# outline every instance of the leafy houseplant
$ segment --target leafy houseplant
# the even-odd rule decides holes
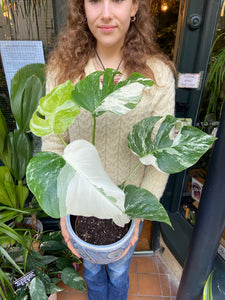
[[[0,203],[15,209],[23,209],[24,205],[29,193],[28,189],[23,183],[26,172],[27,165],[32,156],[32,146],[31,139],[28,133],[29,129],[29,122],[32,115],[38,104],[40,98],[45,94],[44,79],[44,64],[31,64],[22,68],[16,73],[11,82],[11,90],[10,103],[13,115],[17,123],[17,128],[12,132],[8,133],[6,121],[1,111],[0,112],[0,129],[1,133],[0,138],[0,158],[4,165],[0,167]]]
[[[36,197],[40,205],[46,213],[55,218],[69,214],[75,215],[94,216],[98,218],[111,218],[117,225],[122,226],[134,218],[139,218],[163,222],[170,224],[169,218],[165,210],[156,197],[147,190],[126,183],[132,174],[141,164],[152,165],[163,172],[170,173],[180,172],[195,163],[203,153],[205,153],[215,139],[193,127],[183,127],[175,138],[171,139],[169,135],[177,119],[172,116],[168,116],[162,121],[154,140],[150,139],[155,126],[162,118],[155,116],[144,119],[133,127],[128,137],[128,145],[132,152],[139,157],[140,162],[119,187],[112,182],[104,170],[95,147],[95,138],[96,118],[107,111],[121,115],[127,113],[139,103],[144,88],[150,88],[154,83],[150,80],[137,73],[133,73],[128,79],[114,84],[114,77],[119,71],[107,69],[103,72],[98,71],[91,74],[79,82],[74,87],[70,80],[55,88],[52,92],[41,99],[38,107],[31,120],[30,128],[35,135],[43,136],[52,132],[60,136],[73,122],[81,107],[91,112],[93,119],[93,139],[92,144],[83,140],[72,141],[65,149],[63,157],[51,152],[40,152],[30,162],[27,169],[27,178],[29,187]],[[104,75],[102,85],[100,78]]]
[[[73,266],[73,263],[81,263],[69,250],[65,245],[63,241],[63,238],[60,232],[45,232],[42,237],[35,238],[32,231],[28,232],[34,237],[32,238],[26,233],[25,237],[14,230],[9,228],[11,230],[10,235],[14,238],[18,245],[17,250],[11,251],[11,249],[0,246],[0,250],[1,256],[0,261],[1,265],[0,270],[0,293],[1,299],[19,300],[24,299],[39,300],[47,300],[49,295],[62,291],[62,289],[56,285],[61,280],[70,287],[84,291],[85,291],[84,279],[78,274]],[[6,229],[7,226],[0,223],[1,229]],[[38,242],[38,247],[34,247],[34,241]]]

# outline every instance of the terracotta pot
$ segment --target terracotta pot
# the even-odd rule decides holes
[[[123,254],[125,250],[129,245],[131,238],[132,238],[135,225],[135,220],[132,220],[129,230],[125,236],[120,240],[119,241],[109,245],[94,245],[86,242],[79,238],[74,231],[71,224],[71,215],[67,215],[66,219],[67,223],[67,228],[73,245],[76,250],[81,257],[93,263],[100,264],[107,264],[112,262],[116,260]]]

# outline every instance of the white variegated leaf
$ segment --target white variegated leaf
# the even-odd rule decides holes
[[[131,132],[128,137],[129,147],[135,154],[139,156],[141,162],[145,165],[152,165],[157,169],[170,174],[180,172],[196,163],[200,158],[210,147],[215,140],[215,138],[203,132],[197,128],[190,126],[186,126],[182,127],[174,139],[170,139],[170,133],[177,120],[174,116],[167,115],[165,119],[160,126],[155,137],[152,139],[152,134],[155,125],[159,118],[160,117],[149,117],[134,125]]]
[[[124,204],[125,200],[125,195],[123,191],[114,184],[106,173],[103,167],[96,148],[90,143],[84,140],[78,140],[72,142],[65,148],[63,157],[66,161],[74,170],[74,175],[68,185],[66,197],[66,201],[67,213],[73,215],[94,216],[98,218],[113,218],[117,225],[122,226],[130,220],[125,214]],[[63,176],[58,177],[58,184],[62,186],[64,181]],[[118,216],[123,218],[122,222],[118,225]],[[57,197],[61,197],[59,193]],[[63,167],[68,169],[68,166]],[[62,201],[64,201],[63,197]]]

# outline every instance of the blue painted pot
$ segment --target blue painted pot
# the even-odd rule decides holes
[[[129,230],[123,238],[117,242],[109,245],[94,245],[86,242],[79,238],[74,231],[71,224],[71,215],[67,215],[66,219],[67,223],[67,227],[73,246],[81,257],[93,263],[98,264],[108,264],[113,262],[119,258],[123,254],[125,250],[129,245],[131,238],[132,238],[135,225],[135,218],[131,223]]]

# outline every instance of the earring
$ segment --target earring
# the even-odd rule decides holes
[[[135,22],[136,18],[136,16],[132,16],[130,19],[131,22]]]
[[[87,23],[87,19],[88,18],[84,17],[84,22]]]

